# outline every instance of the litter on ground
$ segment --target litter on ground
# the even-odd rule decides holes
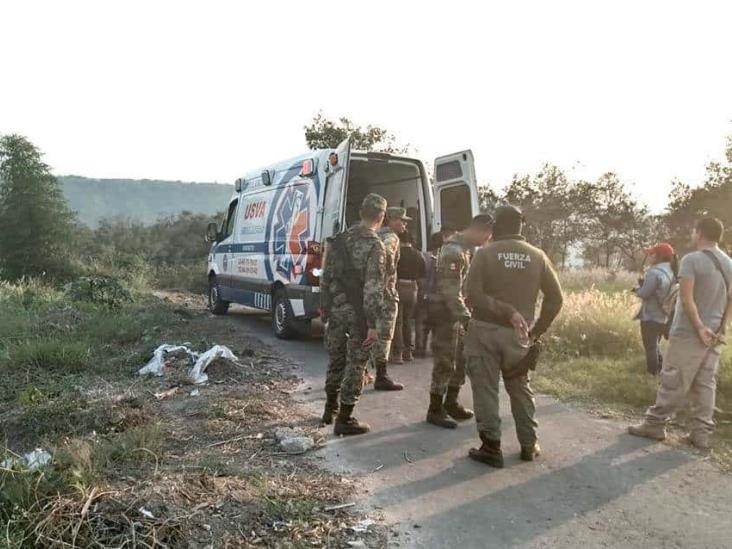
[[[2,468],[9,469],[16,465],[20,465],[32,471],[38,470],[46,466],[51,462],[52,458],[50,453],[40,448],[36,448],[36,449],[21,456],[8,458],[1,463]]]
[[[173,353],[185,353],[194,364],[188,374],[189,380],[195,384],[202,384],[208,382],[208,377],[204,370],[215,360],[221,358],[235,362],[239,361],[235,354],[227,347],[222,345],[215,345],[201,355],[190,350],[188,346],[163,344],[156,348],[150,361],[138,371],[138,375],[154,375],[160,377],[165,375],[166,363],[166,356]]]
[[[315,447],[316,444],[314,439],[300,430],[289,428],[277,428],[274,435],[279,447],[283,452],[290,453],[303,453]]]
[[[356,525],[351,526],[351,530],[356,533],[363,533],[367,531],[369,527],[376,523],[371,519],[364,519],[355,524]]]

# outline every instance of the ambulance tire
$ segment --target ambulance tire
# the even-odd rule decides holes
[[[272,317],[272,324],[273,330],[277,338],[286,340],[295,338],[299,333],[297,323],[288,298],[284,289],[276,289],[273,296]]]
[[[222,300],[219,285],[216,277],[212,275],[209,278],[209,285],[208,300],[209,308],[214,315],[223,315],[227,313],[229,308],[230,302]]]

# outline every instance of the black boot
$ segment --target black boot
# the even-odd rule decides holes
[[[473,448],[469,450],[469,457],[475,460],[486,464],[496,468],[503,468],[504,464],[500,440],[494,440],[488,439],[486,435],[481,432],[480,436],[482,443],[481,447],[477,449]]]
[[[455,420],[448,416],[443,406],[443,397],[439,394],[430,393],[430,403],[427,414],[426,421],[431,424],[445,428],[453,429],[457,427],[457,423]]]
[[[334,434],[338,436],[344,436],[365,434],[370,431],[370,427],[368,424],[360,422],[355,418],[351,416],[354,406],[341,404],[340,409],[335,421]]]
[[[338,412],[338,392],[333,393],[326,393],[326,400],[323,415],[321,420],[324,425],[328,425],[332,424],[334,419]]]
[[[444,408],[447,414],[456,420],[466,420],[471,418],[475,415],[472,410],[467,409],[460,405],[457,399],[460,389],[459,387],[449,387],[447,393],[444,405]]]
[[[522,446],[520,456],[521,460],[526,461],[532,461],[541,454],[541,450],[537,441],[533,445],[529,446]]]
[[[387,369],[385,364],[376,366],[376,378],[374,384],[374,389],[381,391],[399,391],[405,387],[401,384],[393,381],[387,374]]]

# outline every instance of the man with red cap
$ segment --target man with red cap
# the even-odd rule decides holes
[[[659,346],[661,338],[665,333],[670,311],[669,307],[677,290],[676,281],[678,270],[678,260],[672,246],[667,243],[661,243],[644,250],[651,264],[644,278],[639,280],[639,286],[633,291],[642,301],[641,307],[635,319],[640,321],[641,336],[646,355],[647,372],[655,376],[661,371],[662,363],[662,357]]]

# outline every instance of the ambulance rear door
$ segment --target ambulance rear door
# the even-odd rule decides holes
[[[466,150],[437,158],[434,163],[434,180],[433,184],[434,200],[434,215],[432,232],[438,232],[444,227],[449,227],[455,230],[462,230],[467,226],[472,218],[480,212],[479,198],[472,151]]]
[[[328,158],[326,182],[322,213],[321,242],[343,230],[345,214],[345,195],[350,164],[351,146],[349,138],[340,143],[335,151],[336,161],[335,166],[331,162],[331,157]]]

